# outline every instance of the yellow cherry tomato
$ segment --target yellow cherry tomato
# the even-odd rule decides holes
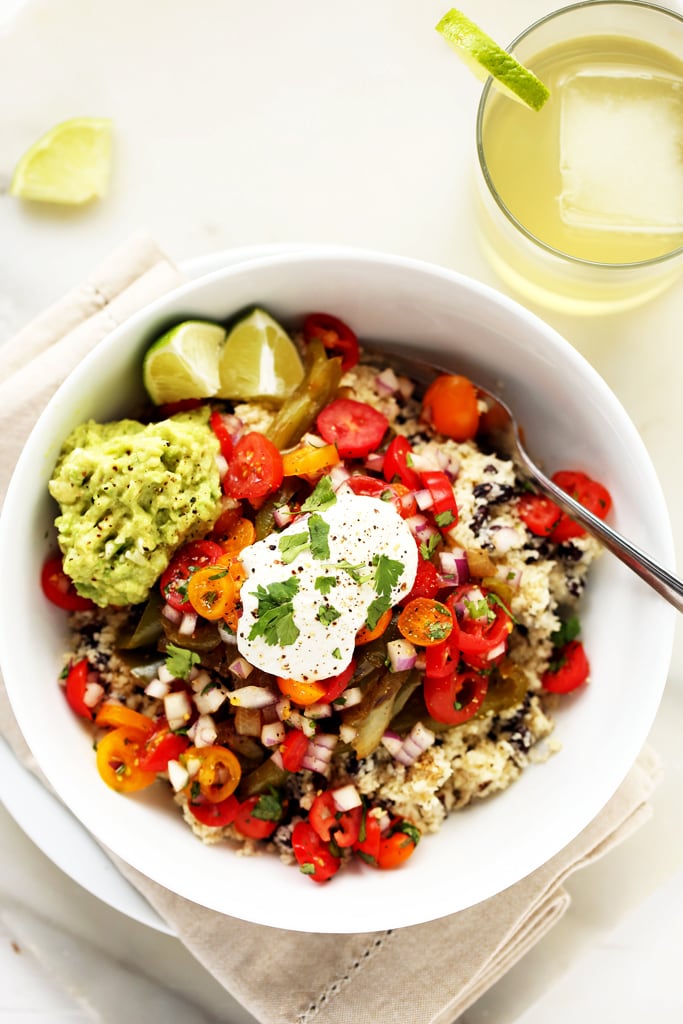
[[[150,718],[123,705],[113,702],[104,702],[98,711],[95,720],[96,726],[115,728],[124,727],[146,735],[150,734],[154,728],[154,723]]]
[[[230,575],[229,567],[221,564],[215,564],[199,569],[191,575],[188,581],[187,588],[188,599],[194,610],[204,618],[212,621],[220,619],[233,608],[237,597],[236,588],[233,580]]]
[[[338,451],[335,444],[330,443],[319,447],[308,444],[302,444],[288,452],[282,454],[284,476],[320,477],[335,465],[339,463],[340,459]]]
[[[278,677],[277,680],[280,691],[297,704],[301,706],[307,706],[319,702],[324,696],[326,692],[326,686],[319,682],[305,682],[283,677]]]
[[[111,788],[121,793],[129,793],[138,791],[148,787],[156,780],[156,772],[142,770],[138,764],[145,748],[145,735],[138,730],[121,726],[108,732],[97,744],[96,759],[99,773],[104,782]]]
[[[199,760],[199,768],[190,785],[194,782],[198,783],[203,796],[211,803],[219,803],[229,797],[236,789],[241,777],[241,764],[233,752],[226,748],[218,745],[212,745],[204,747],[189,747],[182,756],[183,761]]]

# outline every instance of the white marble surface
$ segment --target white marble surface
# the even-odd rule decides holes
[[[230,247],[258,243],[305,241],[361,245],[426,258],[497,285],[477,248],[471,205],[474,115],[479,88],[432,32],[447,5],[443,0],[298,0],[204,0],[201,4],[172,0],[0,0],[0,340],[7,341],[18,328],[79,279],[114,246],[138,229],[149,230],[178,262]],[[650,822],[610,856],[569,881],[573,907],[552,933],[465,1015],[466,1024],[537,1024],[601,1019],[609,1013],[622,1024],[679,1022],[683,1009],[678,972],[683,944],[683,827],[679,813],[683,770],[683,645],[679,627],[667,690],[650,738],[666,769]],[[252,1021],[171,936],[131,919],[84,890],[44,855],[0,806],[0,1021],[213,1021],[242,1024]],[[683,281],[658,300],[627,316],[594,321],[542,313],[594,364],[623,402],[647,443],[669,502],[679,555],[683,549],[683,484],[678,447],[683,351],[679,342],[683,305]],[[32,210],[4,193],[17,157],[46,127],[80,113],[114,117],[116,154],[111,194],[103,203],[81,211]],[[472,0],[466,10],[494,35],[507,42],[524,24],[555,6],[545,0]],[[71,850],[61,851],[60,861],[69,865]]]

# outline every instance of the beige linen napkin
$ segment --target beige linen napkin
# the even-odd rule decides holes
[[[253,925],[203,909],[167,891],[113,857],[120,869],[165,919],[193,955],[263,1024],[432,1024],[450,1024],[533,946],[563,914],[570,902],[562,883],[572,873],[607,852],[634,831],[649,815],[648,801],[659,773],[659,764],[653,752],[645,750],[616,794],[600,814],[569,846],[537,871],[503,893],[466,911],[426,925],[377,933],[346,935],[304,935]],[[87,281],[0,349],[0,428],[4,441],[0,459],[0,502],[23,443],[49,397],[74,366],[105,335],[138,308],[180,283],[182,276],[151,240],[141,237],[130,241]],[[4,689],[0,684],[0,730],[24,764],[38,771],[12,714]]]

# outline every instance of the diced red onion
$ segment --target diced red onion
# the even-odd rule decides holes
[[[291,705],[288,698],[281,698],[275,703],[274,707],[278,718],[282,721],[288,721],[291,714]]]
[[[327,443],[320,435],[314,433],[306,432],[301,439],[301,443],[306,444],[312,447],[319,448],[325,447]]]
[[[196,722],[192,725],[194,745],[198,747],[212,746],[217,738],[217,730],[213,718],[209,715],[200,715]]]
[[[433,506],[434,502],[431,492],[427,489],[422,489],[414,492],[414,496],[418,507],[421,511],[425,511],[429,509]]]
[[[496,572],[496,576],[505,582],[515,590],[519,588],[522,576],[522,570],[520,569],[514,570],[504,566],[498,566]]]
[[[188,695],[184,690],[179,690],[167,694],[164,698],[164,711],[170,730],[176,730],[185,726],[190,719],[192,713],[192,709]]]
[[[165,663],[160,665],[157,673],[159,681],[170,684],[175,680],[175,676],[170,672]]]
[[[197,623],[197,614],[193,612],[185,612],[183,615],[179,625],[178,626],[178,634],[185,636],[191,635],[194,633]]]
[[[323,718],[330,717],[332,713],[331,705],[328,703],[319,702],[307,706],[304,713],[306,717],[315,720]]]
[[[316,734],[312,742],[315,747],[323,748],[332,751],[338,743],[338,736],[335,734],[326,734],[322,733],[320,734]]]
[[[382,809],[382,813],[381,816],[377,816],[377,820],[380,828],[380,833],[385,833],[389,828],[391,824],[391,818],[386,810]]]
[[[169,693],[169,683],[163,681],[159,678],[155,678],[146,686],[144,691],[147,696],[157,699],[162,699]]]
[[[264,746],[268,748],[274,747],[283,741],[285,737],[285,727],[280,721],[263,725],[260,735],[261,741]]]
[[[507,646],[506,641],[504,640],[497,645],[489,650],[486,655],[486,660],[491,661],[505,653]]]
[[[274,509],[273,514],[273,518],[276,526],[283,528],[290,524],[294,520],[295,515],[288,505],[284,504]]]
[[[205,693],[201,691],[195,694],[193,699],[198,711],[202,714],[213,714],[221,707],[225,700],[227,695],[224,689],[220,685],[210,687]]]
[[[435,734],[425,726],[419,720],[413,727],[408,735],[403,741],[400,748],[393,753],[394,758],[400,763],[406,766],[411,766],[419,756],[435,742]]]
[[[414,381],[407,377],[399,376],[398,379],[398,390],[404,399],[409,399],[413,394],[415,387]]]
[[[374,381],[377,392],[382,395],[393,395],[399,390],[399,382],[397,376],[391,367],[387,367],[378,374],[376,376]]]
[[[339,738],[344,743],[351,743],[357,735],[357,729],[351,725],[342,724],[339,729]]]
[[[343,812],[349,811],[357,807],[362,806],[362,799],[356,788],[351,782],[330,791],[335,805],[338,811]]]
[[[438,533],[437,528],[432,524],[428,520],[424,515],[418,513],[406,519],[405,522],[414,537],[419,541],[427,541],[430,536]]]
[[[302,767],[308,770],[317,772],[320,774],[325,774],[329,768],[329,762],[321,758],[315,754],[305,754],[302,760]]]
[[[521,537],[515,528],[508,526],[503,526],[497,529],[491,528],[489,532],[491,542],[498,553],[503,554],[510,550],[511,548],[519,546]]]
[[[396,672],[406,671],[414,667],[416,659],[416,649],[414,645],[405,639],[397,639],[387,643],[386,647],[391,671]]]
[[[171,622],[174,624],[178,624],[182,618],[182,612],[167,603],[165,603],[162,609],[161,614]]]
[[[410,458],[411,469],[412,468],[419,473],[427,471],[441,470],[442,466],[438,456],[436,455],[437,450],[433,448],[426,448],[419,452],[412,451]]]
[[[372,452],[364,459],[364,464],[367,469],[373,472],[380,474],[383,472],[384,464],[384,456],[382,453]]]
[[[330,471],[329,476],[332,487],[335,492],[348,480],[351,475],[349,471],[344,465],[340,463],[332,467]]]
[[[228,463],[224,456],[219,452],[215,457],[215,463],[218,471],[219,477],[221,481],[226,474],[228,470]]]
[[[233,706],[259,709],[278,702],[275,694],[267,688],[254,685],[248,685],[236,689],[228,694],[228,698]]]
[[[206,669],[200,669],[192,680],[192,688],[195,693],[199,693],[211,683],[211,677]]]
[[[92,708],[97,704],[104,695],[105,691],[103,687],[97,682],[93,681],[94,682],[87,682],[83,694],[83,702],[87,707]]]
[[[403,741],[400,735],[394,731],[390,730],[386,730],[382,736],[381,741],[383,745],[393,757],[401,749]]]
[[[359,687],[349,687],[332,703],[344,708],[348,708],[359,704],[363,698],[363,690]]]
[[[276,766],[282,770],[284,770],[284,765],[281,752],[279,750],[275,750],[272,754],[270,759]]]
[[[246,679],[253,672],[253,666],[248,663],[243,657],[238,657],[229,664],[229,671],[239,679]]]
[[[463,585],[469,581],[469,570],[467,558],[465,551],[462,548],[446,550],[439,552],[439,563],[440,573],[447,578],[453,577],[456,585]]]
[[[168,762],[167,770],[170,783],[175,792],[180,792],[187,784],[189,780],[189,774],[186,768],[178,761],[173,759]]]

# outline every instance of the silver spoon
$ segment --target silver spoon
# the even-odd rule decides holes
[[[511,410],[500,397],[473,381],[475,386],[489,408],[483,418],[478,437],[487,440],[496,452],[509,457],[524,474],[529,478],[565,512],[680,612],[683,612],[683,581],[673,574],[583,506],[548,478],[529,455],[521,439],[519,426]],[[426,384],[439,374],[454,372],[413,358],[380,352],[374,354],[391,363],[396,371]]]

